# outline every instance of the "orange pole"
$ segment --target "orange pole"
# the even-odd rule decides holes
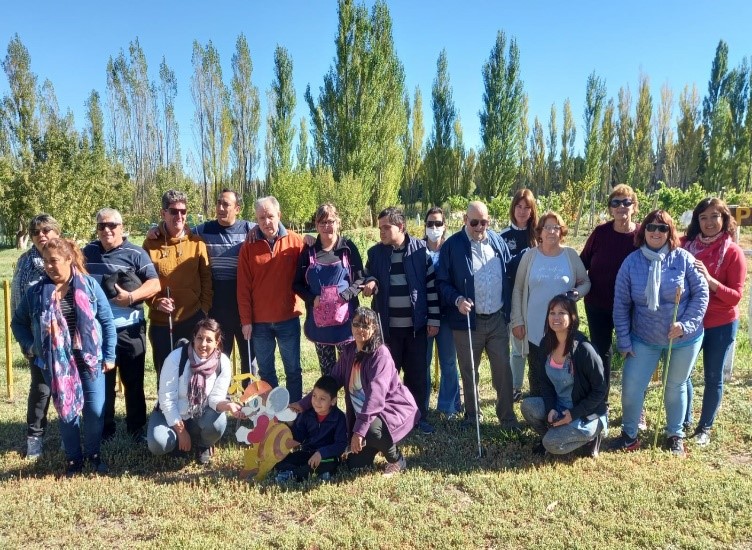
[[[8,398],[13,400],[13,378],[11,338],[10,319],[11,314],[10,285],[8,280],[3,280],[4,300],[5,324],[5,341],[6,363],[6,375]]]

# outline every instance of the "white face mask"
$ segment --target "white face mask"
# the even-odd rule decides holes
[[[428,239],[432,242],[436,242],[440,239],[443,234],[443,228],[426,228],[426,235]]]

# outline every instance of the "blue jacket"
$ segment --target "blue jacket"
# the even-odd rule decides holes
[[[645,291],[651,262],[638,250],[627,256],[618,272],[616,280],[613,317],[619,352],[627,352],[632,350],[632,335],[648,345],[668,346],[668,333],[672,320],[676,287],[680,286],[683,290],[680,299],[677,316],[677,321],[683,326],[684,336],[674,341],[675,346],[691,342],[703,334],[703,319],[709,302],[709,290],[706,280],[694,266],[694,257],[684,249],[678,248],[669,253],[661,264],[661,281],[659,295],[659,307],[655,312],[648,309]]]
[[[440,258],[437,275],[437,282],[439,293],[442,303],[446,305],[447,319],[453,330],[462,330],[467,328],[467,317],[461,314],[455,304],[458,297],[463,296],[474,301],[474,277],[472,271],[472,257],[470,240],[464,227],[449,237],[440,249]],[[511,307],[512,288],[513,284],[509,279],[507,272],[507,265],[511,258],[507,245],[493,230],[487,230],[487,236],[490,244],[494,251],[496,256],[500,258],[502,269],[502,277],[499,283],[499,290],[502,295],[502,309],[506,322],[509,322]],[[471,328],[475,329],[475,308],[470,311]]]
[[[47,368],[42,355],[42,344],[40,319],[42,312],[47,306],[42,304],[42,290],[45,283],[50,283],[49,279],[45,276],[39,283],[28,289],[13,315],[11,326],[14,335],[25,355],[30,349],[34,355],[34,364],[43,369]],[[86,288],[95,317],[95,326],[100,339],[100,344],[97,355],[100,362],[114,363],[117,336],[112,313],[109,303],[99,284],[90,275],[83,275],[86,284]]]
[[[428,292],[427,284],[428,280],[428,267],[433,265],[432,261],[428,256],[424,241],[415,238],[406,233],[405,250],[403,260],[413,313],[413,327],[416,332],[427,326],[429,315]],[[378,284],[378,291],[371,305],[380,315],[384,339],[389,339],[389,289],[391,262],[393,247],[379,243],[368,249],[366,269],[367,282],[375,279]],[[430,318],[435,318],[437,327],[439,316],[438,312]],[[438,311],[438,303],[434,304]]]
[[[318,421],[317,415],[313,408],[306,410],[297,417],[292,428],[292,432],[295,440],[301,443],[303,449],[314,452],[318,451],[324,459],[334,457],[339,457],[346,449],[348,442],[347,423],[345,414],[334,405],[327,416],[322,422]]]

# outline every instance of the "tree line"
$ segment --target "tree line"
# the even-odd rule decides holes
[[[4,235],[12,235],[23,221],[39,211],[52,211],[70,234],[86,237],[92,225],[88,215],[104,204],[121,209],[131,222],[146,223],[155,218],[160,195],[168,188],[182,188],[191,194],[192,208],[210,215],[215,194],[225,186],[241,191],[249,205],[256,196],[274,193],[284,205],[286,220],[296,226],[307,222],[317,202],[336,201],[347,228],[369,223],[384,206],[400,203],[412,214],[426,204],[451,204],[453,198],[476,196],[487,201],[506,199],[515,188],[529,187],[539,196],[559,194],[567,218],[578,223],[586,204],[602,200],[613,184],[625,182],[644,193],[663,187],[686,189],[697,182],[707,191],[752,190],[752,74],[746,57],[736,68],[728,66],[728,45],[720,40],[712,62],[707,91],[702,99],[695,85],[686,85],[676,99],[667,85],[654,100],[648,75],[640,74],[634,95],[627,85],[610,98],[604,80],[594,72],[587,78],[583,120],[575,121],[569,99],[551,107],[547,122],[535,117],[530,125],[519,45],[500,30],[481,69],[484,90],[480,105],[480,145],[477,151],[465,145],[460,115],[455,107],[446,50],[439,53],[431,93],[431,130],[426,138],[422,91],[406,91],[404,69],[394,46],[391,15],[384,1],[376,2],[371,9],[352,0],[339,0],[334,60],[317,90],[308,85],[303,98],[310,114],[295,121],[294,61],[283,45],[275,48],[273,79],[266,92],[267,117],[261,121],[261,95],[253,74],[253,61],[245,35],[238,36],[231,59],[231,75],[223,75],[219,53],[213,43],[193,43],[189,89],[193,104],[194,148],[182,151],[174,106],[179,87],[174,71],[163,56],[156,71],[151,68],[137,38],[107,61],[105,100],[96,89],[88,95],[85,128],[77,129],[71,113],[60,110],[51,81],[40,81],[32,70],[30,54],[17,34],[10,41],[2,65],[10,89],[0,104],[0,221]],[[583,151],[575,151],[577,131],[582,132]],[[263,121],[266,127],[263,151],[258,136]]]

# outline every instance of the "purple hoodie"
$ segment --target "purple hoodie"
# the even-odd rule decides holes
[[[361,366],[361,381],[365,395],[365,399],[361,412],[356,415],[352,404],[348,387],[356,352],[356,345],[353,341],[345,347],[331,374],[345,390],[347,417],[349,431],[365,437],[371,423],[378,415],[386,425],[395,444],[405,437],[418,422],[419,412],[412,394],[401,382],[388,348],[383,344],[372,353],[364,355]],[[311,394],[309,393],[298,403],[305,411],[311,407]]]

